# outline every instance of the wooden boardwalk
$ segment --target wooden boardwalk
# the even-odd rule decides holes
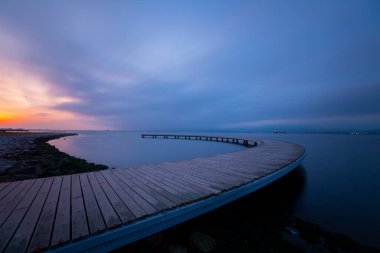
[[[216,208],[252,192],[268,184],[286,174],[300,164],[304,156],[304,150],[300,145],[274,141],[261,141],[256,147],[244,149],[240,151],[182,161],[174,161],[123,169],[113,169],[95,172],[20,181],[0,184],[0,252],[32,252],[44,250],[62,252],[106,252],[147,236]]]

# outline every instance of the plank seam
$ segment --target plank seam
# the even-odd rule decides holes
[[[105,219],[101,208],[100,207],[99,203],[98,202],[98,198],[97,198],[91,183],[90,180],[89,176],[88,178],[88,173],[85,173],[85,175],[88,181],[88,183],[94,196],[95,201],[102,218],[103,221],[106,229],[104,230],[106,231],[108,229],[106,220]],[[87,207],[86,209],[86,216],[87,214]],[[92,234],[90,229],[90,235]],[[94,234],[100,233],[98,232]],[[96,181],[96,176],[95,179]],[[92,173],[91,171],[90,173]]]
[[[50,184],[49,189],[47,193],[42,206],[40,212],[39,210],[38,218],[39,219],[37,219],[32,232],[30,237],[29,238],[28,242],[25,248],[25,252],[27,251],[30,245],[32,239],[34,235],[35,231],[37,227],[37,225],[41,217],[41,215],[47,200],[53,184],[54,180],[55,179],[53,179]],[[31,205],[30,205],[31,207],[34,201],[33,201]],[[36,196],[37,196],[39,192],[38,192]],[[46,179],[44,182],[45,183]]]
[[[53,233],[54,233],[56,217],[57,217],[58,205],[61,198],[61,192],[63,181],[63,176],[62,178],[59,189],[59,193],[57,201],[55,208],[54,218],[53,219],[53,223],[50,235],[49,243],[49,247],[51,245],[53,237]],[[70,210],[71,212],[71,207]]]
[[[108,196],[104,190],[100,182],[99,181],[97,176],[93,174],[93,175],[95,179],[98,183],[100,188],[105,196],[108,202],[119,219],[120,221],[120,226],[124,224],[123,221],[122,217],[119,215],[117,211],[114,207]],[[98,200],[95,194],[95,198],[97,202],[99,209],[101,213],[107,229],[106,230],[108,229],[107,223],[105,219],[104,218],[103,213],[98,202]],[[92,186],[90,182],[91,188]]]
[[[13,238],[20,226],[25,217],[29,211],[31,207],[42,187],[44,182],[45,182],[45,179],[42,179],[42,182],[37,192],[33,198],[33,199],[25,212],[22,217],[19,221],[17,227],[12,234],[12,235],[6,244],[6,246],[4,248],[4,252],[6,251],[9,245]],[[33,184],[37,182],[37,179]],[[17,209],[17,207],[21,202],[16,206]],[[26,197],[25,195],[23,199]]]

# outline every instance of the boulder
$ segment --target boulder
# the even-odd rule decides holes
[[[212,237],[206,234],[198,232],[193,232],[190,237],[190,241],[191,245],[199,251],[199,252],[206,253],[210,252],[214,250],[216,246],[216,240]]]

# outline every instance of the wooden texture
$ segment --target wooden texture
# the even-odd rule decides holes
[[[119,227],[129,226],[133,224],[168,210],[175,210],[179,207],[188,205],[248,184],[279,170],[299,159],[304,153],[304,149],[296,144],[272,141],[257,141],[258,146],[251,148],[244,148],[239,151],[207,157],[202,157],[184,161],[175,161],[123,169],[111,169],[103,171],[62,176],[0,184],[0,252],[33,252],[50,249],[58,249],[64,244],[80,241],[112,230]],[[155,135],[155,138],[220,141],[246,145],[243,141],[250,139],[242,138],[201,136]]]

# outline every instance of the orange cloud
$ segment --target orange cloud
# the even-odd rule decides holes
[[[2,124],[6,124],[16,120],[18,119],[17,115],[12,114],[14,113],[1,112],[0,110],[0,125]]]
[[[7,62],[0,62],[0,127],[14,127],[37,128],[47,128],[70,129],[79,128],[84,129],[89,128],[93,129],[98,127],[97,119],[86,117],[82,115],[77,115],[71,112],[55,109],[54,108],[61,103],[70,102],[80,102],[77,98],[65,95],[57,95],[57,93],[52,91],[56,85],[51,83],[41,75],[28,70],[23,69],[20,65],[14,64]]]

